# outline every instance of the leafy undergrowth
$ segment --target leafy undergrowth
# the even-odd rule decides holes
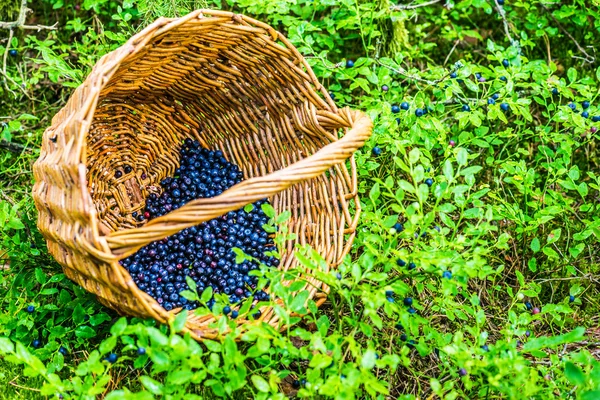
[[[30,2],[34,24],[51,25],[58,21],[58,30],[17,31],[9,45],[2,40],[5,70],[0,108],[2,149],[0,156],[0,247],[4,266],[0,271],[0,370],[1,398],[93,398],[102,394],[110,399],[248,397],[397,398],[600,398],[599,211],[600,177],[596,145],[600,123],[599,13],[579,0],[567,5],[558,2],[469,0],[395,5],[385,1],[229,0],[222,3],[159,2],[86,2],[69,6],[58,0]],[[272,284],[271,291],[285,301],[277,312],[294,326],[281,333],[268,326],[254,323],[236,344],[236,324],[226,316],[218,316],[218,329],[234,329],[221,340],[198,343],[179,333],[183,325],[180,317],[167,326],[118,316],[66,279],[48,253],[35,225],[36,213],[29,193],[32,183],[31,164],[37,156],[42,131],[101,55],[115,48],[159,14],[176,16],[202,5],[249,14],[283,31],[305,56],[338,105],[362,109],[374,119],[374,133],[367,145],[356,153],[362,213],[352,251],[338,271],[322,272],[323,260],[308,248],[299,249],[301,264],[331,288],[328,300],[320,309],[282,285]],[[278,272],[264,269],[262,279],[277,283],[295,277],[299,271]],[[17,19],[17,9],[0,8],[8,20]]]

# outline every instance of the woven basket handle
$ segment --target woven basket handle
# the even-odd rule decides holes
[[[343,108],[336,114],[325,111],[317,111],[317,120],[325,127],[347,127],[351,128],[342,138],[325,146],[312,155],[287,167],[270,174],[245,180],[225,191],[217,197],[197,199],[170,213],[152,220],[142,227],[120,231],[115,231],[104,238],[116,257],[123,258],[135,253],[138,249],[154,241],[162,239],[189,227],[194,226],[240,208],[246,205],[274,195],[298,183],[318,176],[337,164],[344,162],[371,136],[372,123],[369,117],[359,111]]]

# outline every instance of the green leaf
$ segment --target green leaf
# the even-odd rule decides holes
[[[565,362],[565,375],[570,382],[575,385],[584,385],[586,381],[585,375],[581,369],[570,361]]]
[[[309,292],[306,290],[302,290],[304,291],[299,292],[293,299],[290,305],[291,310],[295,312],[301,313],[305,311],[304,306],[309,296]]]
[[[35,271],[35,277],[38,282],[38,283],[42,284],[42,285],[46,283],[47,279],[45,274],[44,273],[41,268],[36,268]]]
[[[90,327],[88,326],[78,326],[75,331],[75,335],[79,338],[85,339],[89,339],[95,337],[96,335],[96,331]]]
[[[373,201],[371,202],[376,203],[377,199],[379,198],[380,192],[380,186],[378,182],[376,182],[372,187],[369,193],[369,198]]]
[[[270,388],[268,382],[263,378],[257,375],[252,375],[251,379],[254,385],[259,391],[264,393],[268,393]]]
[[[208,286],[203,292],[200,298],[200,300],[202,303],[206,303],[211,299],[213,294],[213,290],[211,286]]]
[[[577,76],[578,74],[576,69],[572,67],[570,68],[569,68],[567,72],[567,76],[571,84],[577,80]]]
[[[122,334],[124,334],[123,333],[127,327],[127,320],[125,317],[121,317],[111,328],[110,331],[112,335],[118,336]]]
[[[192,292],[196,292],[197,288],[197,284],[196,283],[191,277],[186,275],[185,277],[187,285],[188,285]]]
[[[161,383],[147,376],[144,375],[140,377],[140,380],[144,387],[153,394],[157,395],[161,395],[163,386]]]
[[[539,252],[539,251],[541,247],[539,239],[536,236],[531,242],[530,246],[531,250],[535,253]]]
[[[254,208],[254,205],[250,203],[245,206],[244,205],[244,210],[246,213],[250,213]]]
[[[173,323],[173,328],[175,332],[179,332],[182,331],[185,326],[187,319],[188,314],[186,310],[185,309],[182,311],[178,313]]]
[[[459,166],[464,166],[467,164],[468,154],[467,150],[463,148],[459,148],[457,152],[456,159]]]

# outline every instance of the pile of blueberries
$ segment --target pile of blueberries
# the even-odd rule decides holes
[[[167,310],[182,307],[190,310],[199,307],[197,302],[188,300],[179,293],[189,288],[185,277],[190,277],[196,284],[199,295],[207,287],[212,287],[214,293],[223,293],[229,296],[230,303],[234,304],[252,295],[258,300],[268,300],[268,295],[262,291],[256,291],[257,277],[248,275],[250,271],[259,269],[259,262],[275,268],[280,261],[267,253],[274,249],[272,240],[262,226],[269,222],[261,207],[267,200],[261,200],[253,204],[252,210],[241,209],[181,231],[171,236],[143,247],[133,255],[121,261],[121,265],[128,270],[137,286],[155,299]],[[225,159],[221,151],[212,151],[202,148],[198,142],[186,139],[180,151],[180,166],[175,172],[175,176],[161,181],[162,193],[149,195],[143,214],[133,213],[133,217],[141,221],[159,217],[181,207],[191,200],[216,196],[242,180],[243,175],[239,168]],[[254,259],[237,264],[233,248],[238,248]],[[206,305],[211,309],[214,302],[212,298]],[[232,309],[227,305],[223,310],[227,313]]]

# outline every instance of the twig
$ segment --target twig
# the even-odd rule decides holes
[[[403,5],[395,5],[390,7],[390,10],[394,11],[403,10],[409,10],[427,6],[435,4],[441,2],[441,0],[433,0],[428,2],[419,4]]]
[[[509,27],[505,12],[503,8],[498,2],[498,0],[494,0],[498,13],[500,16],[503,22],[505,33],[511,44],[511,45],[518,46],[518,42],[515,42],[512,37],[510,33]]]
[[[442,77],[433,81],[424,79],[414,75],[409,75],[407,71],[403,69],[397,69],[383,63],[379,60],[376,60],[377,63],[393,72],[397,73],[411,80],[427,84],[432,86],[437,84],[445,80],[452,73],[457,71],[460,67],[455,65],[455,67],[450,72],[446,74]]]
[[[541,4],[542,8],[546,11],[557,25],[560,30],[570,38],[572,42],[576,45],[577,49],[585,56],[584,61],[590,63],[595,63],[595,57],[589,55],[584,49],[577,41],[560,23],[554,16],[552,13],[545,5]]]
[[[0,140],[0,148],[1,148],[5,149],[14,153],[31,152],[31,149],[23,145],[15,143],[12,143],[4,140]]]
[[[19,13],[18,20],[11,22],[4,22],[0,21],[0,29],[10,29],[11,31],[16,28],[37,30],[39,31],[44,29],[48,30],[52,30],[57,29],[57,22],[53,26],[37,25],[26,25],[25,22],[27,14],[31,11],[27,6],[27,0],[21,0],[21,7]],[[10,41],[9,44],[10,47]]]

